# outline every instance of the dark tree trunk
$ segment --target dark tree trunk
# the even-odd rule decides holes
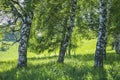
[[[68,49],[68,56],[71,56],[71,40],[70,38]]]
[[[115,50],[116,54],[120,54],[120,33],[118,34],[116,34],[115,41]]]
[[[105,44],[103,50],[103,59],[107,60],[106,59],[106,50],[107,38],[105,40]]]
[[[100,6],[100,22],[99,27],[98,40],[96,46],[95,59],[94,66],[97,67],[103,67],[103,59],[105,55],[106,57],[106,44],[107,40],[106,42],[107,36],[106,37],[107,27],[107,16],[106,5],[106,1],[104,0],[99,0]]]
[[[64,39],[61,43],[60,52],[58,60],[58,62],[62,62],[63,63],[64,62],[64,58],[66,50],[66,48],[68,44],[68,37],[67,40],[66,38],[64,42]]]
[[[19,47],[18,51],[19,55],[18,58],[19,56],[18,61],[18,67],[23,67],[27,66],[27,50],[28,42],[30,33],[31,23],[32,25],[33,12],[29,10],[28,5],[27,7],[28,2],[27,4],[28,0],[26,0],[22,3],[21,3],[24,10],[27,10],[23,13],[22,22],[21,31],[20,36]]]
[[[75,14],[77,4],[77,0],[71,0],[71,12],[70,19],[70,23],[67,29],[67,31],[64,37],[63,38],[62,43],[61,41],[60,51],[59,55],[58,62],[63,63],[64,62],[64,58],[67,46],[68,46],[69,41],[71,37],[72,31],[74,26]]]
[[[105,19],[106,17],[107,19],[107,21],[103,23],[107,24],[106,25],[106,34],[107,34],[107,27],[109,24],[109,19],[110,15],[109,17],[110,13],[111,4],[111,0],[108,0],[107,5],[106,3],[106,8],[105,8],[107,12],[106,13]],[[105,43],[103,51],[103,59],[107,60],[106,59],[106,49],[107,41],[107,37],[105,37]],[[106,35],[105,35],[105,36],[106,36]]]

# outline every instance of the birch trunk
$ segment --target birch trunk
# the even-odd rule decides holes
[[[107,17],[106,26],[110,25],[109,24],[109,22],[110,12],[112,0],[108,0],[108,2],[106,8],[107,13],[106,14]],[[107,42],[107,38],[106,36],[105,39],[105,43],[106,43],[104,47],[103,56],[104,59],[106,59],[106,48]],[[107,37],[107,26],[106,28],[106,35]]]
[[[18,67],[23,67],[27,66],[27,50],[28,42],[30,33],[31,23],[32,25],[33,12],[29,10],[30,6],[28,9],[28,4],[31,5],[27,2],[30,0],[21,0],[24,2],[21,2],[21,6],[24,10],[24,11],[22,19],[22,23],[20,37],[19,45],[18,54],[19,52],[18,61]]]
[[[100,15],[99,20],[100,18],[99,22],[100,21],[99,27],[98,40],[96,46],[95,59],[94,66],[97,67],[103,67],[103,55],[107,54],[105,53],[106,51],[106,43],[107,35],[106,37],[107,27],[107,16],[106,5],[106,1],[104,0],[99,0],[99,5],[100,7],[99,12],[100,10]]]
[[[72,31],[74,26],[75,14],[77,4],[77,0],[71,0],[71,12],[70,19],[70,23],[67,29],[67,32],[63,38],[62,43],[61,41],[60,51],[58,59],[58,62],[63,63],[64,62],[64,58],[67,46],[68,46],[69,41],[71,37]]]

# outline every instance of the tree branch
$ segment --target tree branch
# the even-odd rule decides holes
[[[18,13],[17,14],[18,18],[19,17],[22,19],[23,16],[22,15],[17,9],[11,1],[13,0],[9,1],[9,4],[12,9],[13,13],[14,14],[15,14],[15,17],[16,15],[15,13]]]
[[[21,6],[18,1],[11,0],[11,1],[19,6],[22,12],[25,12],[23,8]]]

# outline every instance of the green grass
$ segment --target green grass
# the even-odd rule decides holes
[[[67,56],[65,56],[65,60],[64,64],[60,64],[56,63],[58,57],[56,56],[50,56],[46,54],[40,54],[40,55],[29,52],[28,53],[28,67],[20,69],[18,69],[16,68],[17,64],[17,50],[18,44],[17,44],[13,46],[7,51],[1,52],[0,50],[0,80],[120,80],[120,55],[115,54],[115,52],[108,47],[107,50],[107,59],[108,60],[104,61],[104,68],[95,68],[93,67],[94,63],[94,58],[95,44],[96,40],[92,40],[88,41],[86,40],[82,42],[81,46],[76,50],[76,54],[74,55],[73,53],[71,57]]]
[[[15,46],[10,46],[8,50],[2,51],[0,51],[0,62],[1,60],[3,61],[7,60],[5,61],[17,59],[18,57],[17,53],[19,52],[17,52],[18,50],[17,46],[18,48],[18,44],[13,45]]]

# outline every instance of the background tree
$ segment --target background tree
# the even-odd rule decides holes
[[[61,43],[59,56],[58,61],[58,62],[62,62],[63,64],[64,60],[64,57],[66,50],[67,47],[71,37],[74,25],[75,19],[76,12],[75,14],[77,6],[77,0],[71,0],[71,6],[70,17],[70,21],[69,21],[66,34],[63,36],[63,39]]]
[[[59,51],[59,48],[63,38],[63,34],[64,36],[66,34],[68,30],[67,27],[69,26],[70,18],[69,19],[70,13],[70,9],[71,7],[70,2],[69,0],[63,1],[65,0],[58,1],[60,0],[56,1],[52,0],[50,1],[44,0],[46,1],[42,1],[37,4],[36,5],[35,12],[35,16],[33,20],[33,26],[35,27],[32,27],[31,32],[29,48],[30,51],[33,51],[37,53],[40,53],[44,51],[48,51],[48,53],[52,52],[53,51]],[[83,38],[90,39],[95,38],[96,36],[98,21],[98,14],[96,8],[96,6],[94,10],[94,6],[98,5],[96,1],[92,1],[86,5],[82,5],[86,3],[85,1],[78,1],[77,0],[78,4],[76,12],[76,23],[75,21],[76,29],[74,26],[73,31],[74,31],[71,38],[71,50],[74,49],[74,51],[76,46],[76,49],[78,45],[75,40],[78,39],[78,41]],[[95,30],[92,32],[93,31],[89,30],[90,22],[88,22],[89,16],[89,14],[93,14],[90,16],[94,19],[92,19],[93,23],[92,24]],[[91,8],[89,8],[87,7],[91,5]],[[70,52],[70,48],[68,47],[69,50]],[[86,16],[88,17],[83,17]],[[78,38],[79,35],[79,40]],[[69,42],[68,44],[70,44]]]
[[[113,44],[115,48],[116,53],[119,54],[120,54],[120,30],[119,32],[120,28],[119,26],[120,20],[119,19],[120,13],[119,15],[120,9],[119,11],[120,5],[118,3],[120,2],[116,0],[115,0],[111,2],[113,3],[110,5],[112,5],[110,11],[111,15],[110,19],[111,27],[109,30],[109,34],[112,35],[113,40]]]
[[[37,52],[35,53],[39,53],[47,50],[49,52],[54,51],[58,49],[61,41],[62,39],[62,35],[64,32],[64,28],[65,30],[64,26],[66,26],[65,20],[68,16],[69,6],[70,5],[65,3],[68,3],[68,0],[64,1],[65,0],[58,1],[60,0],[56,1],[53,0],[49,1],[45,0],[38,4],[36,9],[35,10],[35,17],[33,21],[34,28],[33,26],[31,33],[31,37],[29,46],[30,50],[32,47],[32,51]],[[39,14],[40,13],[42,14]]]

